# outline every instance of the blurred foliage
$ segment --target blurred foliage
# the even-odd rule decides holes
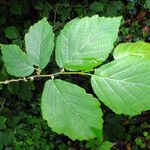
[[[42,150],[79,150],[79,149],[83,150],[88,149],[95,150],[99,147],[103,149],[102,145],[107,145],[109,150],[112,145],[114,150],[118,149],[123,150],[125,149],[130,150],[150,149],[150,111],[146,112],[138,116],[131,118],[126,117],[121,115],[117,115],[110,111],[107,107],[102,105],[104,113],[104,142],[95,139],[87,142],[72,141],[67,137],[53,133],[44,120],[42,119],[39,100],[41,96],[41,90],[45,81],[38,79],[39,81],[24,83],[23,82],[0,86],[0,149],[11,150],[35,150],[33,149]],[[73,1],[65,0],[60,0],[56,1],[40,0],[0,0],[0,43],[8,43],[6,44],[14,43],[20,46],[24,49],[24,35],[28,30],[29,26],[46,16],[48,20],[53,26],[54,32],[58,35],[60,30],[62,29],[65,23],[76,17],[89,16],[96,14],[103,16],[113,17],[114,16],[123,16],[122,25],[121,24],[119,35],[116,44],[122,42],[144,40],[150,42],[150,0],[79,0]],[[91,87],[87,83],[88,78],[82,78],[76,75],[65,77],[66,80],[76,81],[81,86],[85,88],[88,92],[92,93]],[[0,81],[12,78],[6,71],[0,53]],[[53,65],[48,65],[44,72],[48,73],[56,72],[58,68],[53,59]],[[112,142],[113,144],[106,141]],[[64,78],[63,76],[59,78]]]

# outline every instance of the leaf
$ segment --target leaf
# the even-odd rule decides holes
[[[130,43],[122,43],[117,46],[114,51],[114,54],[113,55],[115,59],[120,59],[127,56],[137,56],[150,58],[150,44],[148,43],[144,43],[146,42],[138,41],[140,42]]]
[[[7,129],[6,124],[7,118],[3,117],[5,116],[0,116],[0,130],[2,130]]]
[[[89,17],[85,17],[81,19],[77,18],[68,23],[61,32],[57,39],[56,44],[56,61],[59,67],[64,67],[69,70],[90,70],[102,63],[106,59],[113,48],[113,44],[117,37],[119,27],[120,23],[121,17],[108,18],[104,17],[100,17],[96,15],[90,18]]]
[[[5,66],[7,70],[8,73],[17,77],[24,77],[29,75],[33,73],[34,70],[33,65],[33,64],[27,55],[27,54],[22,51],[21,50],[17,45],[5,45],[1,44],[0,46],[1,46],[3,57],[2,56],[4,63],[5,61]]]
[[[19,33],[16,27],[14,26],[10,26],[4,29],[5,33],[5,36],[10,39],[15,39],[19,37]]]
[[[50,58],[51,55],[54,47],[54,34],[52,30],[52,26],[50,25],[49,24],[45,17],[37,23],[30,27],[29,31],[25,36],[25,41],[27,54],[29,55],[36,66],[40,67],[40,69],[44,69],[49,62]]]
[[[22,11],[20,5],[17,4],[17,2],[13,2],[11,6],[10,5],[10,9],[11,13],[17,15],[21,15],[22,13]]]
[[[114,144],[108,141],[106,141],[102,143],[98,148],[98,150],[111,150],[111,149],[114,145]]]
[[[143,142],[141,138],[139,137],[135,139],[135,143],[140,146],[141,144],[142,146]]]
[[[1,144],[8,145],[12,145],[14,141],[15,136],[14,135],[14,131],[8,128],[7,129],[6,131],[1,130],[3,131],[0,130],[0,146]]]
[[[150,1],[148,0],[146,0],[144,4],[144,8],[145,8],[150,10]]]
[[[96,137],[100,137],[102,132],[102,122],[103,124],[102,116],[102,112],[100,108],[99,107],[99,103],[96,98],[95,98],[91,95],[86,93],[85,90],[78,86],[61,80],[50,80],[46,82],[43,93],[42,98],[42,102],[41,106],[43,118],[47,120],[48,124],[52,129],[54,131],[60,134],[62,133],[68,136],[72,139],[74,140],[76,139],[81,140],[88,139]]]
[[[39,11],[43,9],[43,2],[39,1],[36,1],[33,5],[35,9],[39,10]]]
[[[116,113],[119,114],[132,115],[130,116],[136,115],[142,112],[150,109],[150,61],[149,59],[132,56],[128,57],[126,57],[122,59],[114,61],[108,64],[104,65],[100,68],[96,69],[96,71],[91,80],[92,86],[94,90],[94,91],[98,97],[102,102]]]
[[[99,12],[103,11],[103,7],[104,7],[102,3],[98,2],[93,2],[92,4],[91,2],[90,9],[91,10],[95,12]]]

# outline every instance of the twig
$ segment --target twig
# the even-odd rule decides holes
[[[85,75],[92,76],[92,74],[84,72],[67,72],[61,71],[56,73],[50,74],[42,74],[44,75],[40,74],[39,74],[31,76],[24,78],[12,79],[10,80],[0,81],[0,84],[8,84],[12,82],[16,82],[23,81],[25,82],[30,81],[34,81],[35,78],[52,78],[52,80],[55,76],[60,75],[74,75],[72,74],[76,75],[75,74],[81,75]]]
[[[55,26],[57,13],[57,9],[59,8],[61,0],[59,0],[59,2],[56,8],[52,10],[54,10],[54,15],[53,26]]]
[[[10,82],[14,82],[25,81],[26,78],[21,78],[17,79],[14,79],[2,81],[0,81],[0,84],[9,84]]]

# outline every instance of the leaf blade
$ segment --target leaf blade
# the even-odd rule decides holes
[[[103,119],[101,119],[102,115],[102,113],[99,107],[99,105],[98,101],[89,94],[88,94],[81,88],[76,85],[60,80],[54,80],[52,81],[50,80],[46,82],[43,93],[42,98],[42,106],[41,104],[43,118],[47,121],[49,125],[54,131],[58,133],[62,133],[68,136],[73,140],[77,139],[81,140],[86,139],[93,138],[97,136],[101,136]]]
[[[95,67],[102,63],[106,59],[113,48],[113,44],[117,37],[118,32],[120,23],[121,17],[108,18],[102,17],[98,17],[98,15],[96,15],[92,17],[91,18],[87,17],[80,19],[77,18],[68,23],[61,32],[57,39],[56,44],[56,61],[59,67],[64,67],[69,70],[91,70]],[[91,61],[87,59],[92,58]]]
[[[34,70],[33,65],[33,64],[29,58],[26,53],[25,53],[16,45],[5,45],[1,44],[0,46],[1,46],[3,57],[2,56],[4,63],[5,61],[5,66],[6,68],[8,73],[17,77],[24,77],[29,75],[33,73]]]
[[[54,47],[54,34],[52,30],[52,26],[50,25],[46,19],[47,18],[44,18],[37,23],[30,27],[29,31],[25,36],[25,41],[27,54],[29,55],[36,66],[40,67],[40,69],[44,69],[48,63]]]
[[[137,41],[139,42],[131,43],[122,43],[117,46],[114,51],[113,55],[115,59],[120,59],[127,56],[136,56],[150,58],[150,44],[142,41]]]
[[[149,94],[150,86],[150,61],[149,59],[132,56],[128,57],[126,57],[120,60],[115,61],[105,65],[98,69],[97,69],[95,73],[91,79],[92,86],[94,91],[101,101],[115,112],[119,114],[131,115],[131,116],[139,114],[143,111],[150,109],[150,92]]]

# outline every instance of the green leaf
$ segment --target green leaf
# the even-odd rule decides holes
[[[5,116],[0,116],[0,130],[3,130],[7,128],[6,125],[7,118],[3,117]]]
[[[0,83],[0,90],[4,89],[3,88],[3,87]]]
[[[14,131],[9,129],[8,127],[6,131],[1,131],[0,129],[0,144],[9,145],[11,144],[11,146],[14,142],[14,137],[15,139],[14,135]]]
[[[15,39],[19,37],[19,33],[16,27],[14,26],[10,26],[4,29],[5,33],[5,36],[10,39]]]
[[[126,57],[120,60],[117,60],[103,66],[97,69],[91,80],[92,86],[96,94],[101,101],[115,112],[118,114],[132,115],[130,116],[136,115],[142,112],[150,109],[150,60],[145,58],[130,56],[131,57]]]
[[[98,148],[98,150],[111,150],[111,148],[112,148],[114,144],[108,141],[106,141],[102,143]]]
[[[34,6],[35,9],[39,10],[39,11],[43,9],[43,2],[39,1],[36,1],[33,6]]]
[[[135,143],[140,146],[144,143],[143,142],[141,138],[139,137],[135,139]]]
[[[115,48],[114,53],[113,55],[115,59],[120,59],[127,56],[134,56],[145,57],[150,58],[150,44],[148,43],[144,43],[146,42],[138,41],[140,42],[130,43],[122,43],[120,44]]]
[[[103,4],[99,2],[93,2],[90,6],[90,10],[94,11],[95,12],[99,12],[103,11]]]
[[[91,95],[86,93],[84,89],[76,85],[60,80],[50,80],[46,82],[43,93],[42,98],[42,104],[41,104],[43,119],[47,120],[48,124],[52,129],[54,131],[60,134],[62,133],[68,136],[73,140],[78,139],[78,140],[89,139],[96,137],[100,137],[101,139],[102,131],[102,122],[103,124],[102,116],[102,112],[100,108],[99,107],[100,105],[96,98],[95,98]]]
[[[30,27],[29,31],[25,36],[25,41],[27,54],[29,55],[36,66],[40,67],[40,69],[44,69],[49,62],[50,58],[51,55],[54,47],[54,35],[52,30],[52,26],[50,25],[49,25],[48,21],[44,18],[34,25]]]
[[[150,1],[148,0],[146,0],[144,4],[144,8],[145,8],[150,10]]]
[[[25,53],[16,45],[5,45],[1,44],[0,46],[1,46],[3,57],[2,56],[4,63],[5,61],[5,66],[7,70],[8,73],[15,76],[20,77],[24,77],[29,75],[33,73],[34,69],[33,67],[33,63],[30,60],[26,53]]]
[[[17,2],[13,2],[11,6],[10,7],[10,11],[13,13],[11,14],[20,15],[22,14],[22,11],[20,5],[17,4]]]
[[[106,59],[113,48],[113,44],[117,37],[119,27],[120,23],[121,17],[117,17],[111,18],[100,17],[96,15],[90,18],[89,17],[85,17],[81,19],[77,18],[66,24],[66,25],[58,37],[56,43],[56,61],[59,67],[64,67],[69,70],[90,70],[102,63]]]
[[[40,15],[43,19],[43,17],[49,18],[49,11],[44,9],[41,11],[40,10]]]

